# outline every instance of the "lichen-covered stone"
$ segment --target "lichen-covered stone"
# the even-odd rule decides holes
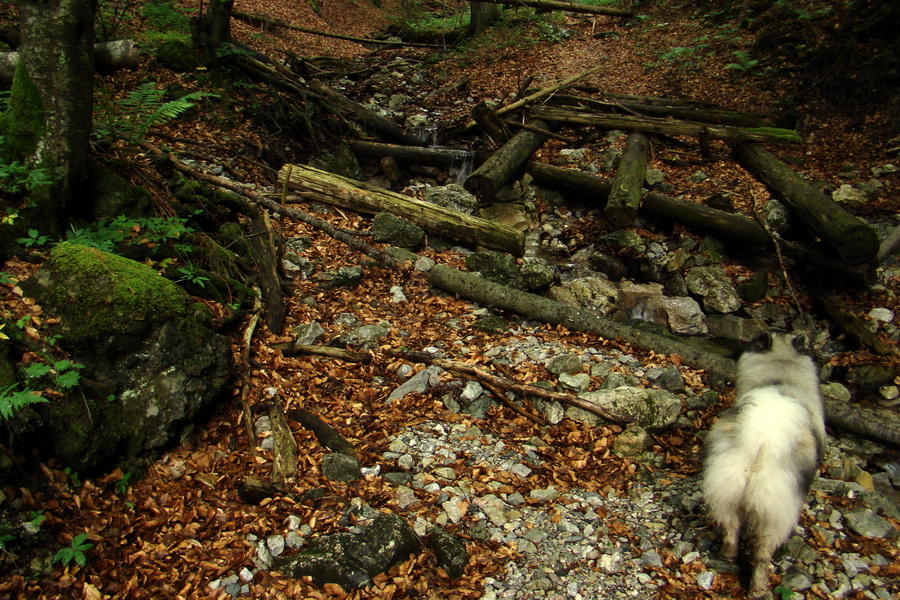
[[[89,247],[65,242],[56,247],[43,267],[21,287],[42,306],[45,314],[59,318],[60,345],[70,353],[71,359],[84,365],[80,388],[63,398],[39,406],[49,444],[68,465],[83,471],[103,463],[125,459],[164,445],[223,391],[229,377],[231,356],[227,337],[213,331],[205,308],[194,304],[186,292],[145,265]]]

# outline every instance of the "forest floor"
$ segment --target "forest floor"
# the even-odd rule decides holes
[[[284,531],[286,522],[297,517],[311,527],[311,536],[345,530],[349,506],[360,499],[373,508],[399,511],[392,485],[374,474],[350,485],[328,481],[318,471],[325,451],[311,432],[294,425],[302,466],[287,492],[250,507],[235,492],[242,477],[267,479],[273,463],[259,440],[248,440],[241,418],[240,386],[236,384],[232,398],[223,400],[205,422],[150,464],[144,476],[132,482],[120,471],[80,481],[51,460],[36,476],[47,484],[31,501],[63,547],[80,532],[88,532],[87,564],[56,568],[31,579],[17,574],[0,583],[0,593],[27,598],[196,598],[220,596],[208,584],[253,565],[256,548],[246,540]],[[525,333],[515,328],[494,334],[479,331],[471,303],[432,293],[423,273],[367,267],[367,275],[355,290],[322,290],[314,280],[295,279],[285,331],[313,321],[323,324],[328,340],[343,334],[340,315],[351,314],[361,323],[391,323],[390,331],[366,365],[309,356],[286,357],[271,346],[291,339],[261,329],[254,338],[248,396],[251,405],[264,410],[274,388],[286,409],[303,407],[313,410],[353,443],[364,466],[379,465],[392,437],[418,423],[432,420],[477,427],[514,445],[538,436],[546,443],[544,464],[522,487],[522,492],[554,485],[561,493],[571,488],[628,494],[636,467],[608,452],[621,426],[593,427],[568,420],[547,429],[502,407],[483,420],[448,412],[437,394],[413,394],[387,404],[384,398],[404,380],[398,373],[407,361],[392,354],[395,349],[466,348],[468,362],[485,365],[491,347],[515,344]],[[570,37],[539,37],[534,22],[524,22],[517,43],[488,35],[447,53],[420,49],[383,49],[375,53],[357,43],[234,21],[234,37],[273,57],[328,57],[389,63],[395,53],[410,61],[432,61],[432,79],[420,85],[436,90],[464,75],[470,78],[467,87],[435,96],[425,108],[441,114],[440,128],[448,130],[463,124],[478,101],[507,102],[531,75],[531,87],[540,88],[600,64],[604,67],[578,84],[611,93],[673,97],[709,102],[744,111],[772,114],[786,98],[789,81],[774,82],[724,69],[751,42],[748,31],[708,37],[703,55],[671,55],[672,49],[692,47],[708,27],[688,13],[675,14],[656,7],[637,25],[608,17],[565,16],[562,24]],[[450,580],[427,550],[378,578],[375,587],[347,594],[336,588],[320,588],[261,570],[249,584],[251,598],[480,598],[487,578],[498,576],[515,551],[469,538],[470,563],[463,578]],[[885,112],[846,110],[814,101],[797,107],[804,173],[828,181],[838,181],[840,168],[850,161],[862,173],[898,158],[889,155]],[[170,136],[197,139],[222,163],[239,165],[247,183],[274,186],[274,174],[240,153],[248,148],[269,147],[286,158],[301,161],[310,148],[292,148],[290,139],[269,137],[235,115],[202,115],[169,124],[158,141],[177,149]],[[237,8],[310,28],[348,36],[365,36],[386,28],[393,5],[381,10],[362,0],[325,0],[317,14],[306,3],[289,0],[243,0]],[[652,451],[665,458],[666,471],[672,478],[696,476],[701,445],[696,434],[710,425],[716,410],[709,410],[689,429],[678,428],[653,436]],[[325,271],[367,262],[335,240],[303,224],[287,222],[285,236],[310,238],[307,257]],[[746,209],[753,193],[768,195],[768,191],[733,162],[722,147],[704,170],[735,194],[735,207]],[[638,358],[645,368],[669,359],[591,335],[545,326],[527,330],[527,335],[563,346],[623,349]],[[740,593],[736,577],[723,575],[711,592],[680,579],[658,597],[732,597]],[[703,198],[709,191],[688,179],[696,167],[677,168],[654,155],[650,166],[662,167],[685,198]],[[894,185],[861,212],[882,221],[900,210],[900,185]],[[333,224],[352,230],[367,230],[371,219],[334,209],[321,216]],[[530,384],[548,376],[532,363],[508,369],[516,380]],[[702,373],[682,366],[682,376],[698,394],[708,389]],[[401,514],[433,520],[441,506],[423,503]],[[460,255],[427,249],[422,253],[440,263],[462,266]],[[847,297],[848,308],[865,315],[874,303],[870,297]],[[558,157],[562,144],[549,143],[537,156],[546,162]],[[3,268],[22,277],[35,267],[19,261]],[[105,78],[111,86],[135,79],[134,73],[121,72]],[[399,307],[388,300],[395,285],[411,300]],[[314,488],[325,492],[314,501],[304,501],[302,494]],[[366,81],[356,81],[345,93],[366,92]],[[173,77],[146,64],[160,82]],[[162,185],[153,191],[155,202],[166,202]],[[878,298],[879,305],[897,308],[895,299]],[[867,354],[848,356],[847,363],[866,361]],[[139,163],[130,174],[153,172]],[[719,397],[726,402],[733,390],[723,389]],[[235,357],[240,350],[239,333],[235,335]]]

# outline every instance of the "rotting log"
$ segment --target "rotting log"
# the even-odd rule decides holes
[[[298,453],[298,446],[282,409],[279,396],[271,397],[271,403],[268,413],[274,445],[273,450],[273,467],[271,477],[272,483],[275,488],[281,491],[285,490],[287,480],[297,476],[299,464]]]
[[[375,214],[385,211],[391,212],[435,234],[470,244],[511,253],[516,256],[524,254],[525,238],[524,233],[488,220],[473,216],[356,181],[304,165],[294,165],[290,167],[289,187],[301,198],[314,200],[368,214]],[[279,171],[279,182],[283,182],[288,170],[288,164]]]
[[[101,73],[106,73],[121,69],[136,69],[140,63],[140,52],[134,40],[126,39],[98,43],[94,44],[94,64],[95,70]],[[12,82],[19,56],[19,52],[0,52],[0,84],[8,84]]]
[[[352,140],[348,142],[350,147],[356,155],[360,157],[379,158],[388,156],[402,163],[446,167],[459,166],[474,160],[474,153],[464,150],[436,147],[420,147]]]
[[[678,339],[644,331],[601,318],[591,311],[570,307],[555,301],[488,281],[477,275],[461,271],[442,265],[436,265],[429,273],[428,281],[432,285],[481,304],[513,312],[543,322],[562,325],[572,330],[595,333],[608,340],[619,339],[629,344],[650,350],[658,354],[678,355],[686,365],[705,371],[715,386],[734,381],[736,373],[736,362],[729,358],[696,348]],[[830,425],[878,441],[900,445],[900,420],[881,412],[865,409],[851,404],[826,398],[824,402],[826,418]]]
[[[324,100],[333,105],[339,112],[348,113],[354,116],[363,123],[388,136],[409,145],[418,146],[427,146],[426,142],[417,136],[408,133],[392,121],[378,115],[356,102],[320,83],[312,82],[309,87]]]
[[[776,193],[795,214],[830,248],[850,264],[857,265],[873,261],[878,253],[879,245],[878,237],[874,229],[841,207],[823,192],[806,182],[794,171],[763,147],[757,144],[739,144],[733,152],[740,163]]]
[[[727,109],[716,106],[693,105],[663,98],[646,98],[626,96],[604,95],[601,98],[565,95],[554,95],[547,100],[548,104],[584,111],[596,111],[602,113],[617,111],[648,117],[671,118],[679,120],[752,128],[763,127],[776,128],[774,120],[770,117]]]
[[[345,349],[319,345],[307,345],[294,342],[272,344],[272,348],[279,350],[286,356],[294,356],[300,354],[322,356],[352,362],[367,364],[371,363],[371,354],[351,351]]]
[[[296,26],[272,17],[257,13],[249,13],[233,10],[231,14],[234,18],[243,20],[252,23],[259,23],[276,27],[284,28],[312,35],[344,40],[364,44],[370,44],[399,47],[404,46],[438,48],[443,48],[443,45],[429,44],[410,42],[383,40],[356,37],[330,33],[318,30]]]
[[[647,135],[641,132],[632,132],[628,137],[615,175],[612,180],[610,190],[604,212],[606,218],[613,224],[619,227],[627,227],[633,224],[639,209],[647,168],[649,145],[649,139]]]
[[[541,146],[546,139],[545,135],[529,130],[522,130],[517,133],[505,144],[495,152],[468,177],[464,183],[464,187],[482,201],[490,201],[496,194],[529,159],[534,152]],[[533,125],[540,128],[546,128],[546,124],[540,121],[534,121]]]
[[[502,107],[496,110],[496,114],[500,116],[517,109],[532,103],[541,98],[550,95],[563,88],[601,69],[603,66],[603,63],[585,71],[551,85],[535,92],[508,105]],[[475,126],[475,121],[470,121],[465,127],[466,130],[470,129]]]
[[[437,265],[429,272],[428,281],[432,285],[481,304],[513,312],[545,323],[562,325],[572,330],[595,333],[609,340],[620,339],[630,344],[649,349],[661,354],[675,354],[681,357],[685,363],[729,380],[733,377],[734,362],[695,347],[674,338],[639,330],[598,316],[593,311],[572,307],[556,301],[491,282],[476,274],[462,271],[443,265]]]
[[[628,18],[634,16],[634,10],[611,7],[593,6],[559,0],[480,0],[478,1],[514,6],[524,6],[539,9],[553,11],[561,11],[585,14],[590,14]]]
[[[769,237],[756,221],[746,216],[734,214],[657,193],[652,192],[644,195],[639,208],[639,213],[652,217],[660,217],[680,223],[692,229],[713,234],[728,243],[740,245],[747,249],[760,249],[769,246],[771,242]],[[606,179],[575,169],[567,169],[530,161],[526,166],[526,172],[533,176],[541,184],[570,193],[591,201],[602,207],[611,192],[612,186]]]
[[[479,125],[482,130],[493,143],[493,147],[499,146],[507,142],[512,137],[512,133],[496,113],[485,102],[481,102],[472,108],[471,115],[474,121]]]
[[[610,129],[618,129],[672,135],[682,135],[696,137],[706,136],[727,141],[731,143],[750,142],[761,142],[775,144],[798,144],[802,142],[801,137],[793,130],[765,127],[746,128],[663,118],[608,114],[545,106],[537,106],[532,111],[532,116],[538,119],[571,124],[595,126]]]
[[[353,445],[342,436],[337,430],[310,411],[304,408],[292,409],[289,414],[290,418],[312,432],[316,437],[320,444],[333,452],[345,455],[353,458],[358,459],[357,453]]]

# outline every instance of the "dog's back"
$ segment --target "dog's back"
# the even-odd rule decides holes
[[[722,414],[706,439],[705,446],[703,491],[712,517],[724,530],[723,554],[732,559],[736,554],[741,526],[753,540],[753,574],[750,593],[761,594],[767,590],[768,568],[774,550],[787,539],[801,511],[808,486],[816,471],[824,444],[823,412],[814,365],[810,358],[800,353],[790,337],[782,335],[769,335],[755,341],[755,347],[744,353],[738,363],[737,395],[734,407]]]

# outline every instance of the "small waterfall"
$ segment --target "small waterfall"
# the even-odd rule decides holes
[[[451,162],[449,169],[450,175],[457,184],[463,184],[468,177],[472,172],[474,168],[474,153],[466,153],[465,157],[461,159],[456,159]]]

